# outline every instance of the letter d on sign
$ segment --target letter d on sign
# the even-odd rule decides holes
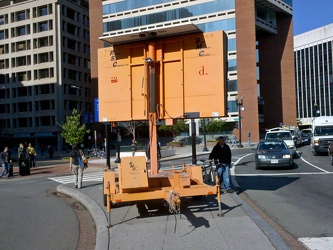
[[[204,76],[202,75],[206,75],[205,72],[204,66],[202,66],[202,67],[199,71],[199,75]]]

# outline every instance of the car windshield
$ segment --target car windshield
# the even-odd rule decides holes
[[[314,131],[314,135],[317,136],[333,135],[333,126],[318,126],[320,127],[315,127]]]
[[[260,142],[258,146],[258,150],[276,150],[276,149],[280,150],[287,149],[287,147],[284,142]]]
[[[292,139],[291,134],[290,132],[275,132],[273,133],[267,133],[266,138],[267,139],[275,139],[290,140]]]

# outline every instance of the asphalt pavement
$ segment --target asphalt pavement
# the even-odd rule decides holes
[[[84,182],[83,188],[75,189],[73,183],[58,185],[57,191],[72,197],[82,203],[89,211],[96,225],[96,250],[115,249],[211,249],[215,248],[222,249],[290,249],[277,232],[247,204],[238,196],[237,192],[221,195],[223,217],[219,216],[217,197],[209,196],[198,201],[189,198],[184,201],[184,205],[179,214],[171,214],[161,206],[152,203],[152,208],[145,207],[148,212],[145,216],[140,213],[139,206],[134,204],[125,204],[111,210],[110,223],[108,221],[109,216],[103,204],[102,182]],[[192,156],[192,146],[176,148],[176,155],[161,159],[163,161],[169,161],[174,159]],[[105,166],[105,159],[91,159],[89,163],[89,167],[84,173],[102,172]],[[197,145],[197,156],[209,154],[202,150],[202,145]],[[116,168],[114,155],[111,159],[111,168]],[[112,227],[108,228],[109,223]]]

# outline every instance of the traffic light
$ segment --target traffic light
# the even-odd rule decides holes
[[[114,122],[112,124],[112,132],[117,132],[118,126],[117,128],[117,124],[118,123]]]

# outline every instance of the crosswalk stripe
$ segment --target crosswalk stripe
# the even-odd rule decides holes
[[[102,181],[104,176],[104,172],[100,172],[102,173],[97,173],[83,174],[83,182],[92,181]],[[65,176],[53,177],[47,178],[53,181],[58,182],[64,184],[74,183],[74,176],[72,175],[69,175]]]

